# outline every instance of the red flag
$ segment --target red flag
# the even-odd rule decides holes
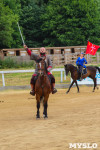
[[[92,43],[88,41],[87,45],[86,54],[88,54],[95,55],[98,49],[99,47],[100,49],[100,46],[92,44]]]

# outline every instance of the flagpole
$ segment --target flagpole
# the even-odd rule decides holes
[[[20,34],[23,44],[24,46],[25,44],[21,31],[18,21],[17,23]]]

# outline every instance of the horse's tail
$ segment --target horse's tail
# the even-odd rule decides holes
[[[100,74],[100,68],[96,66],[95,67],[99,72]]]

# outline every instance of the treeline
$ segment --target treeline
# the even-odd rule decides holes
[[[89,40],[94,43],[100,45],[100,1],[98,0],[71,0],[73,1],[67,0],[0,0],[0,49],[5,48],[18,48],[22,47],[22,43],[17,24],[18,21],[19,23],[24,36],[25,42],[28,46],[29,47],[54,46],[64,46],[81,45],[85,45],[87,44],[87,40]]]

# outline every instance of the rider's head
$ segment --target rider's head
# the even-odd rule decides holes
[[[46,49],[43,47],[41,47],[40,50],[40,56],[45,56],[46,54]]]
[[[81,53],[81,57],[84,57],[84,53],[82,51]]]

